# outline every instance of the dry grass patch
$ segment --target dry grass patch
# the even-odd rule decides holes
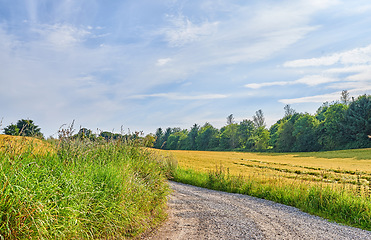
[[[0,135],[0,151],[5,152],[10,152],[15,155],[18,155],[22,153],[31,149],[33,154],[41,154],[43,155],[51,152],[55,153],[55,150],[52,146],[52,145],[45,141],[36,138],[20,136]]]

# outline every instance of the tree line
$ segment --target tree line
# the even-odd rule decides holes
[[[60,128],[58,132],[58,138],[68,138],[76,140],[78,139],[81,140],[87,139],[91,141],[104,140],[108,141],[115,140],[120,140],[118,141],[137,143],[144,146],[153,146],[154,138],[150,135],[143,137],[143,133],[138,131],[126,133],[125,135],[121,129],[121,133],[114,133],[106,131],[101,131],[97,134],[90,129],[82,127],[81,126],[79,130],[76,134],[74,127],[73,129],[74,121],[69,127],[65,128]],[[7,126],[3,129],[3,133],[6,135],[32,137],[44,139],[44,135],[41,131],[41,128],[35,124],[33,120],[27,119],[19,119],[16,124],[11,124]],[[51,135],[48,139],[54,139]]]
[[[285,113],[283,118],[279,120],[268,129],[266,126],[264,115],[262,110],[258,110],[252,118],[252,120],[245,119],[238,123],[235,122],[232,114],[228,116],[226,125],[219,129],[214,127],[207,122],[202,126],[195,124],[189,129],[173,128],[158,128],[153,136],[154,140],[153,147],[158,149],[177,150],[222,150],[259,151],[290,152],[300,152],[363,148],[371,147],[371,95],[364,95],[350,99],[348,91],[344,90],[341,95],[340,101],[336,101],[331,103],[323,103],[318,109],[315,114],[303,113],[298,113],[287,104],[284,108]]]

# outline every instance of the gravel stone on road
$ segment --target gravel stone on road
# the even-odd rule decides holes
[[[354,239],[371,240],[371,232],[330,222],[321,218],[302,212],[296,208],[249,196],[238,194],[233,194],[211,190],[174,182],[168,182],[173,190],[168,202],[169,210],[169,219],[155,232],[146,236],[146,239],[170,239],[174,240],[193,239],[296,239]]]

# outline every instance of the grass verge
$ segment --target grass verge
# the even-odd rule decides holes
[[[191,169],[177,168],[173,175],[173,180],[184,183],[206,188],[228,192],[244,194],[273,201],[298,208],[306,212],[337,222],[371,231],[371,199],[363,196],[358,196],[353,194],[346,189],[336,188],[323,184],[308,185],[304,182],[292,182],[289,184],[282,178],[273,178],[265,179],[242,176],[231,176],[227,170],[221,166],[212,171],[207,172],[209,173],[195,171]]]
[[[154,226],[165,218],[166,197],[170,191],[166,180],[170,167],[159,157],[153,153],[132,145],[114,141],[108,142],[104,141],[98,142],[71,140],[63,138],[48,153],[35,151],[32,144],[25,145],[22,151],[14,151],[11,144],[0,150],[0,239],[17,239],[125,239],[135,236]]]

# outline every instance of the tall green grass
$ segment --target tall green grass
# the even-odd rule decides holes
[[[161,158],[139,147],[117,141],[83,141],[64,138],[56,143],[57,150],[48,154],[34,154],[32,145],[20,154],[13,154],[11,150],[0,151],[0,238],[11,239],[114,239],[123,239],[135,236],[154,226],[166,218],[166,197],[169,193],[169,188],[166,181],[170,168]]]
[[[291,184],[287,184],[284,179],[280,178],[274,179],[265,179],[251,177],[233,176],[229,175],[228,171],[222,167],[217,167],[216,170],[206,173],[197,172],[191,169],[187,169],[177,168],[173,176],[174,180],[180,182],[206,188],[228,192],[244,194],[261,198],[296,207],[311,214],[317,215],[330,220],[371,231],[371,199],[366,196],[358,196],[357,193],[353,193],[347,189],[343,189],[339,188],[335,189],[322,184],[312,185],[305,184],[305,182]]]

